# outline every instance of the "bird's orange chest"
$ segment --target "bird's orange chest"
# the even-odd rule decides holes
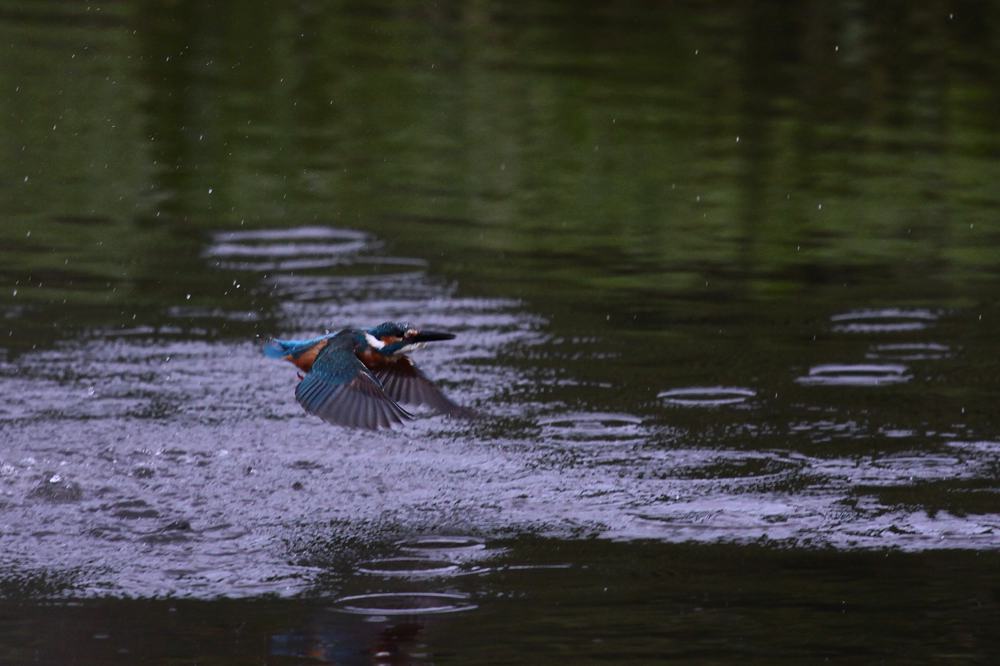
[[[358,357],[365,366],[370,369],[375,369],[386,365],[391,362],[387,357],[370,349],[366,349],[357,355]]]
[[[324,339],[309,349],[295,357],[290,356],[286,357],[304,373],[308,373],[315,361],[318,355],[328,344],[328,340]]]

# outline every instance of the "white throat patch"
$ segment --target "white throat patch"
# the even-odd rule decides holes
[[[365,338],[369,345],[376,349],[382,349],[385,345],[385,343],[379,339],[373,336],[369,333],[365,331]]]

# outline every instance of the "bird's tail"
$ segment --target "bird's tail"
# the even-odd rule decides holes
[[[263,355],[269,358],[281,359],[290,354],[296,345],[295,341],[287,341],[276,339],[272,339],[265,343],[262,349]]]

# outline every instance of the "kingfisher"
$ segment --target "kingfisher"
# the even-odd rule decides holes
[[[406,322],[387,321],[368,329],[346,328],[337,332],[305,340],[270,340],[263,347],[264,356],[291,361],[299,370],[300,381],[296,387],[295,397],[307,412],[335,425],[370,429],[391,428],[414,416],[399,404],[424,405],[450,416],[468,417],[472,412],[450,400],[405,354],[429,342],[455,339],[455,334],[417,329]]]

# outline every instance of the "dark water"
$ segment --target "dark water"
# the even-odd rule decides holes
[[[1000,298],[1000,7],[995,3],[518,3],[127,3],[23,2],[0,3],[0,663],[68,664],[786,662],[993,662],[1000,654]],[[472,423],[427,415],[399,431],[375,434],[336,429],[303,414],[293,397],[295,369],[261,358],[260,341],[400,318],[460,335],[419,353],[422,365],[455,399],[484,413]]]

